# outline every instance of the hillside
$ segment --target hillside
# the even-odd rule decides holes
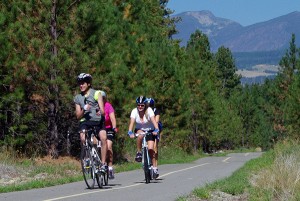
[[[296,11],[283,16],[278,17],[268,21],[255,24],[245,27],[236,22],[229,19],[220,18],[215,16],[209,11],[200,11],[196,12],[187,12],[181,13],[175,16],[181,18],[181,21],[176,24],[178,32],[173,38],[181,40],[181,45],[184,47],[189,39],[191,33],[198,29],[200,30],[208,36],[210,43],[212,52],[216,52],[219,47],[224,46],[230,49],[234,56],[239,73],[242,75],[242,83],[262,83],[266,77],[271,78],[275,76],[277,72],[272,69],[268,69],[269,66],[273,66],[275,65],[278,70],[278,64],[280,60],[284,55],[289,46],[289,44],[293,32],[296,36],[296,45],[300,47],[300,40],[297,40],[297,36],[300,36],[300,12]],[[265,66],[261,69],[258,69],[263,66]]]
[[[296,11],[283,16],[278,17],[268,21],[258,23],[248,26],[243,26],[238,23],[231,20],[217,17],[208,11],[200,11],[196,12],[184,12],[174,16],[182,18],[182,20],[176,24],[178,32],[173,38],[182,40],[181,45],[185,46],[191,33],[198,29],[207,35],[210,41],[211,49],[214,53],[222,45],[229,48],[233,52],[254,52],[275,51],[285,49],[288,47],[293,32],[296,36],[300,36],[300,27],[298,26],[300,23],[300,12]],[[300,46],[300,39],[295,43]]]

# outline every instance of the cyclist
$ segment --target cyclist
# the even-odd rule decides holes
[[[153,109],[155,117],[155,121],[157,122],[159,130],[159,134],[155,137],[154,145],[155,157],[155,162],[153,166],[156,167],[158,166],[158,144],[160,140],[162,128],[162,124],[160,120],[160,110],[155,107],[155,100],[152,98],[147,98],[146,102],[146,106],[149,107],[151,107]],[[155,170],[154,168],[154,172],[156,172],[156,178],[158,178],[159,174],[157,169]]]
[[[114,179],[113,160],[113,148],[112,150],[113,141],[115,137],[115,135],[118,131],[118,129],[116,125],[116,121],[115,112],[113,107],[110,102],[107,101],[107,97],[105,92],[103,91],[101,91],[102,96],[103,98],[105,114],[105,126],[107,134],[107,155],[108,165],[109,175],[109,179]]]
[[[80,89],[80,93],[76,95],[74,99],[75,105],[75,112],[76,116],[80,121],[79,131],[80,135],[81,143],[84,147],[85,143],[85,138],[84,131],[90,128],[95,127],[99,136],[101,143],[101,159],[104,165],[100,168],[106,168],[106,161],[107,143],[107,139],[104,121],[104,108],[103,99],[101,95],[101,92],[96,90],[92,88],[92,75],[85,73],[81,73],[77,78],[77,82]]]
[[[154,113],[151,107],[146,107],[146,97],[144,96],[140,96],[135,99],[137,100],[136,101],[137,107],[132,110],[130,117],[130,121],[129,125],[128,134],[130,138],[134,138],[134,133],[141,133],[145,131],[149,131],[153,133],[152,134],[146,136],[149,154],[152,160],[152,164],[155,165],[155,160],[154,143],[156,135],[158,135],[159,131],[157,122],[155,120]],[[143,136],[139,135],[137,139],[137,153],[135,159],[138,163],[142,161],[141,147],[142,149],[142,142]],[[154,178],[157,178],[155,174],[158,174],[157,170],[157,166],[153,166],[154,172]],[[132,131],[134,126],[135,123],[135,128],[134,132]]]

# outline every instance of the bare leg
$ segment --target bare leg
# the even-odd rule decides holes
[[[113,151],[112,146],[113,142],[111,140],[107,140],[107,153],[108,165],[112,167],[113,165]]]
[[[107,147],[107,137],[106,132],[105,130],[101,130],[99,134],[99,135],[101,142],[101,160],[104,165],[106,163]]]
[[[141,152],[142,144],[143,136],[141,135],[139,135],[136,142],[137,144],[137,151],[140,152]]]
[[[155,157],[153,158],[155,158],[155,162],[153,164],[154,167],[157,167],[158,165],[158,141],[156,138],[154,144]]]
[[[82,145],[86,144],[85,143],[85,133],[81,132],[80,133],[80,137]]]
[[[148,144],[148,148],[149,154],[152,160],[152,164],[154,167],[155,159],[155,152],[153,148],[154,146],[154,141],[150,141],[150,140],[146,143]]]

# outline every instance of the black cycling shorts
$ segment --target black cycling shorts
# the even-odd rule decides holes
[[[83,130],[87,130],[94,127],[96,128],[97,135],[95,136],[98,137],[99,133],[101,130],[105,130],[105,125],[104,118],[102,118],[101,121],[85,121],[80,123],[79,128],[79,132],[81,132]]]
[[[115,131],[111,128],[106,128],[107,135],[107,139],[111,141],[113,141],[115,138]]]

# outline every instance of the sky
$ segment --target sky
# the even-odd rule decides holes
[[[174,14],[178,14],[182,12],[191,11],[198,11],[207,10],[212,12],[214,16],[231,20],[237,22],[243,26],[246,26],[261,22],[267,21],[280,16],[288,14],[295,11],[300,11],[300,0],[169,0],[167,7],[174,11]]]

